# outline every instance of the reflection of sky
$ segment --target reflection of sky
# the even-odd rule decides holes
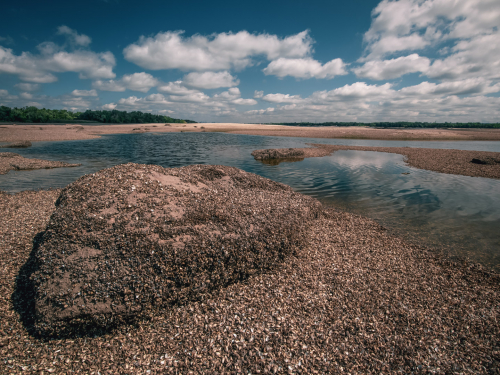
[[[374,218],[386,226],[410,234],[411,238],[418,237],[418,241],[431,245],[449,245],[449,251],[464,255],[473,256],[478,260],[500,264],[500,236],[497,231],[500,224],[500,180],[443,174],[414,168],[404,165],[403,155],[361,151],[339,151],[328,157],[306,159],[302,162],[280,164],[280,181],[289,184],[302,193],[314,196],[326,203]]]
[[[0,176],[0,190],[13,192],[23,190],[54,187],[64,187],[83,175],[121,163],[132,162],[162,165],[166,167],[176,167],[192,164],[221,164],[237,167],[292,186],[295,190],[318,198],[325,202],[374,218],[390,228],[398,228],[403,232],[414,233],[429,242],[461,247],[483,254],[484,261],[494,261],[500,264],[500,236],[497,232],[500,222],[500,180],[451,175],[416,169],[404,164],[403,155],[361,151],[339,151],[328,157],[307,159],[294,163],[285,162],[278,165],[267,165],[254,160],[250,154],[254,149],[273,148],[302,147],[308,142],[366,145],[371,146],[396,146],[409,145],[421,147],[423,143],[429,147],[440,147],[445,143],[455,148],[460,142],[418,142],[308,139],[233,135],[217,133],[167,133],[159,135],[151,134],[106,136],[95,140],[56,142],[40,142],[27,149],[10,149],[24,156],[84,164],[80,167],[45,170],[11,172]],[[490,147],[499,148],[500,142],[469,142],[467,147],[481,150]]]

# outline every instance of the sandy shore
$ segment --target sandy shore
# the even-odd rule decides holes
[[[0,125],[0,142],[37,141],[51,141],[93,139],[105,134],[130,134],[148,132],[158,133],[171,132],[220,132],[255,135],[318,138],[374,139],[384,140],[500,140],[500,129],[377,129],[365,127],[303,127],[271,125],[223,123],[200,123],[196,124],[138,124],[110,125],[77,125],[73,124],[61,125]]]
[[[63,162],[55,161],[50,161],[41,159],[25,158],[19,154],[8,152],[0,152],[0,175],[6,173],[11,170],[25,170],[48,169],[66,167],[76,167],[82,164],[72,164]]]
[[[370,151],[401,154],[405,156],[405,162],[412,167],[443,173],[477,177],[482,177],[500,179],[500,153],[496,152],[473,151],[446,149],[412,148],[406,147],[375,147],[311,144],[310,148],[277,149],[257,150],[252,153],[257,160],[275,160],[278,164],[281,159],[285,161],[290,158],[301,159],[311,157],[319,157],[331,155],[336,151],[343,150],[349,150]],[[478,164],[481,162],[489,163],[491,164]]]
[[[380,226],[368,219],[342,212],[328,211],[317,221],[308,235],[308,245],[274,271],[256,276],[215,292],[199,301],[175,306],[150,320],[121,328],[104,336],[45,341],[38,340],[28,334],[13,307],[12,295],[19,270],[29,257],[35,235],[44,229],[53,210],[59,191],[27,191],[12,195],[0,193],[0,267],[2,274],[0,281],[0,373],[148,373],[253,373],[465,373],[498,373],[500,362],[499,338],[500,334],[500,276],[473,264],[451,262],[390,235]]]

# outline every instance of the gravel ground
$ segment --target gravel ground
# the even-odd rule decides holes
[[[405,156],[405,162],[411,166],[417,168],[443,173],[477,177],[482,177],[500,179],[500,153],[496,152],[474,151],[446,149],[413,148],[405,147],[375,147],[311,144],[312,148],[273,149],[255,150],[252,154],[256,160],[274,160],[278,162],[282,159],[285,161],[299,155],[303,158],[310,157],[321,157],[330,155],[339,150],[349,150],[370,151],[392,153],[400,154]]]
[[[500,373],[499,275],[471,263],[455,263],[392,236],[371,220],[339,211],[328,210],[315,221],[307,235],[307,244],[275,270],[254,276],[207,295],[199,301],[176,305],[134,325],[124,326],[102,336],[52,340],[40,340],[29,335],[14,308],[11,297],[19,270],[29,257],[35,235],[45,228],[54,209],[59,190],[0,194],[0,265],[3,276],[0,281],[0,373],[101,373],[233,373],[352,373],[366,374],[393,373]]]
[[[76,167],[82,164],[72,164],[63,162],[55,161],[51,161],[39,159],[35,159],[25,158],[19,154],[8,152],[0,152],[0,174],[5,174],[12,170],[24,170],[47,169],[65,167]]]

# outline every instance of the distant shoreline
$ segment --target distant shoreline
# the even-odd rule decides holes
[[[220,132],[234,134],[240,134],[266,136],[275,136],[311,138],[392,140],[427,141],[500,141],[500,129],[476,129],[468,128],[464,129],[442,128],[430,129],[416,128],[386,129],[355,126],[349,127],[338,127],[328,126],[322,127],[250,124],[224,123],[208,123],[184,124],[180,123],[164,124],[160,123],[144,124],[81,124],[69,123],[67,124],[32,124],[0,125],[0,142],[39,141],[56,141],[94,139],[106,134],[138,134],[147,132],[156,133],[187,132]]]

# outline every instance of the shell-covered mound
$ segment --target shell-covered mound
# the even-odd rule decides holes
[[[35,294],[35,329],[42,335],[73,334],[94,327],[107,329],[123,322],[150,315],[161,308],[199,298],[219,288],[273,268],[302,245],[310,222],[321,213],[321,205],[317,200],[294,192],[290,187],[232,167],[196,165],[171,169],[155,166],[129,163],[84,176],[63,190],[56,204],[56,209],[43,235],[34,249],[33,258],[36,269],[31,278]]]
[[[251,153],[252,156],[254,156],[254,159],[259,160],[283,159],[303,158],[305,157],[305,153],[302,149],[292,148],[285,148],[281,149],[266,149],[256,150]]]

